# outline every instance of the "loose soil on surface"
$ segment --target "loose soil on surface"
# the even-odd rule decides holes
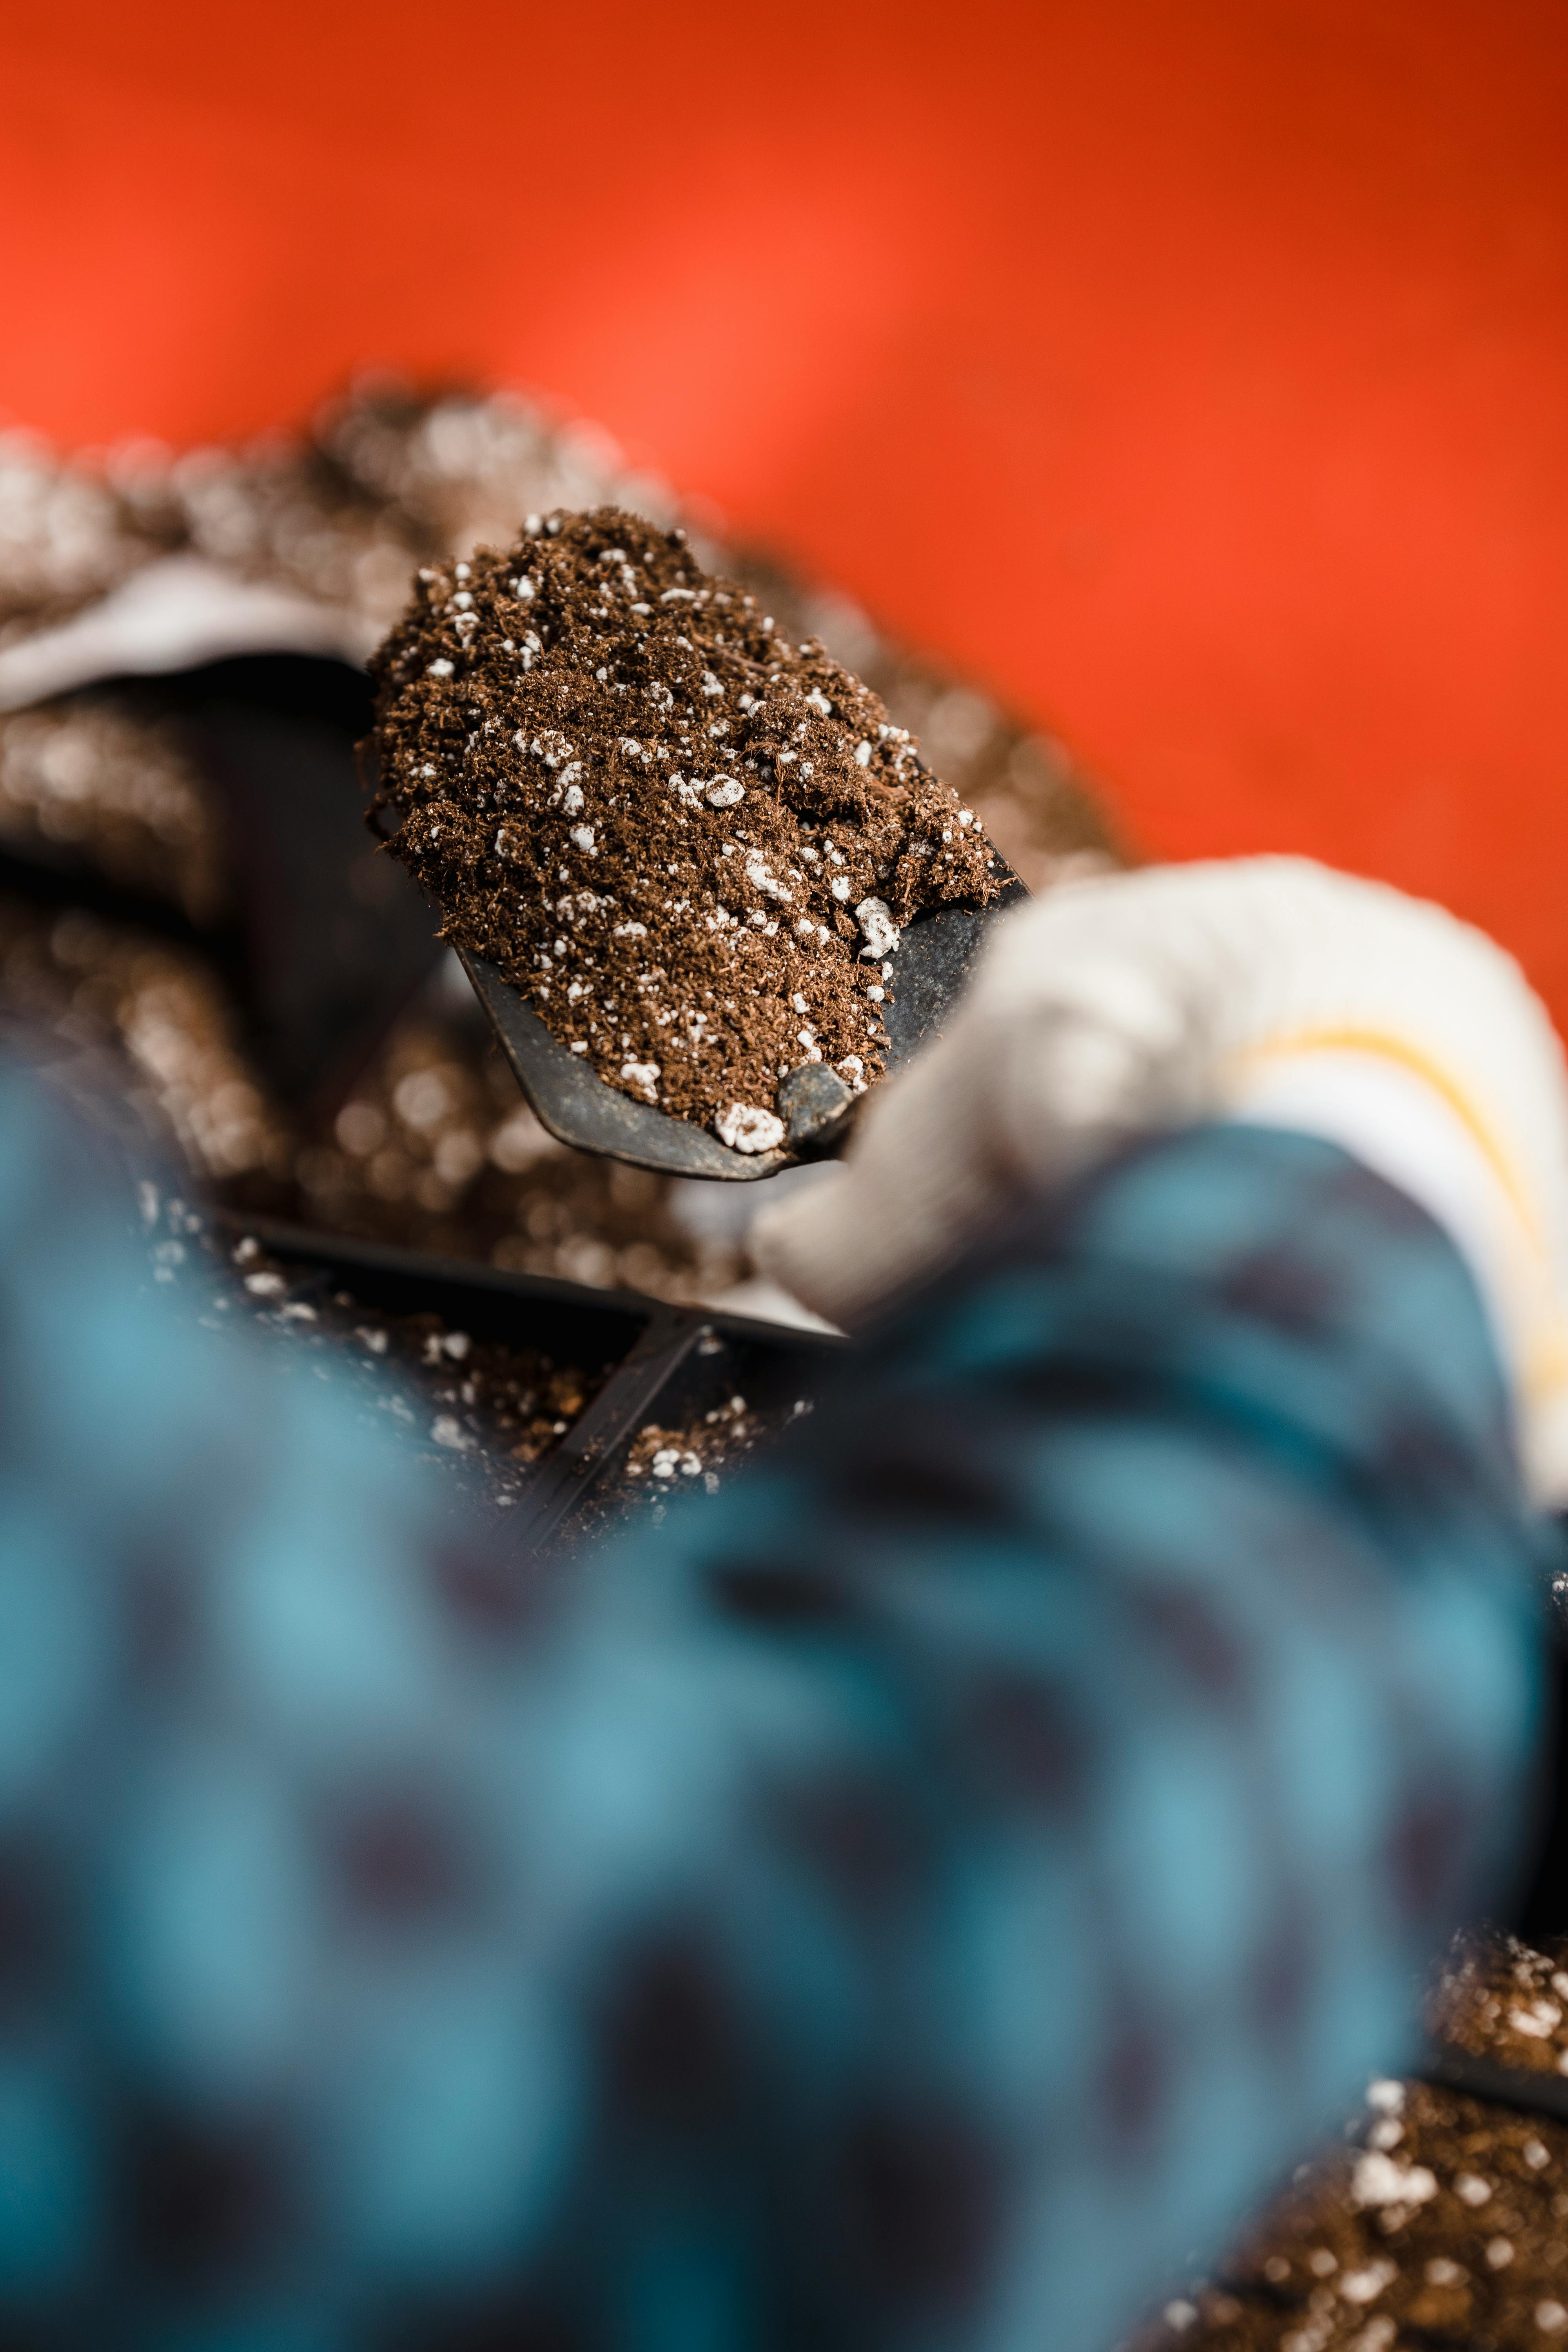
[[[396,823],[391,848],[444,909],[446,935],[499,965],[558,1038],[612,1086],[755,1151],[780,1142],[779,1081],[805,1063],[828,1062],[858,1091],[885,1068],[884,1017],[901,929],[918,911],[953,900],[987,904],[1002,886],[998,864],[973,812],[924,766],[910,733],[890,722],[885,705],[810,637],[789,643],[747,590],[701,571],[679,531],[665,531],[616,508],[534,519],[513,548],[422,569],[410,609],[376,656],[378,786],[372,811]]]
[[[573,1521],[570,1540],[575,1545],[595,1540],[646,1513],[657,1524],[670,1499],[688,1492],[718,1493],[729,1475],[743,1462],[772,1446],[813,1408],[807,1397],[758,1408],[739,1392],[673,1426],[649,1421],[636,1433],[620,1465],[602,1475],[580,1514]]]
[[[798,1407],[783,1415],[764,1416],[752,1408],[740,1393],[677,1428],[648,1423],[636,1434],[616,1487],[631,1500],[639,1495],[676,1492],[688,1481],[700,1481],[707,1492],[717,1492],[721,1483],[721,1473],[798,1415]]]
[[[360,1303],[348,1290],[324,1292],[313,1269],[271,1258],[254,1238],[242,1239],[231,1254],[240,1300],[271,1330],[313,1353],[326,1375],[352,1380],[372,1412],[389,1414],[414,1452],[479,1499],[504,1508],[521,1499],[537,1465],[567,1433],[608,1377],[609,1367],[590,1371],[558,1363],[542,1350],[478,1339],[433,1311],[395,1314]]]
[[[1211,2275],[1176,2293],[1128,2352],[1545,2352],[1568,2343],[1568,2125],[1413,2080],[1375,2082],[1349,2141],[1301,2167],[1291,2185],[1245,2232]],[[1467,1938],[1440,1979],[1430,2010],[1436,2036],[1500,2063],[1553,2073],[1568,2048],[1568,1948],[1539,1952],[1499,1934]]]

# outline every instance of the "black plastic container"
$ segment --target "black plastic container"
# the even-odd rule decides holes
[[[262,655],[234,657],[180,673],[104,680],[94,689],[153,720],[176,719],[226,831],[236,896],[227,911],[200,925],[176,904],[122,887],[82,852],[32,837],[0,840],[0,885],[39,903],[81,907],[200,951],[219,975],[240,1014],[248,1048],[279,1099],[307,1118],[331,1115],[376,1050],[397,1016],[442,957],[438,914],[367,831],[354,746],[370,724],[374,694],[367,676],[341,661],[309,656]]]

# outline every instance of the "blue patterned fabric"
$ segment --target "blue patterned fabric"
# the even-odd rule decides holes
[[[1420,1212],[1329,1145],[1259,1129],[1210,1127],[1147,1147],[1018,1224],[847,1355],[837,1390],[763,1467],[531,1582],[468,1538],[329,1382],[152,1287],[76,1129],[15,1075],[0,1094],[0,2345],[114,2352],[1096,2352],[1406,2045],[1418,1973],[1458,1918],[1507,1883],[1537,1706],[1540,1533],[1521,1504],[1495,1360],[1466,1270]]]

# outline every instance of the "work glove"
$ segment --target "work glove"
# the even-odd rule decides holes
[[[1090,1167],[1136,1138],[1206,1119],[1243,1120],[1315,1133],[1341,1145],[1427,1209],[1471,1265],[1514,1397],[1521,1460],[1537,1500],[1568,1506],[1568,1070],[1547,1014],[1512,959],[1482,933],[1436,906],[1299,858],[1269,857],[1140,870],[1069,883],[1001,920],[953,1019],[908,1070],[868,1097],[846,1160],[813,1188],[758,1219],[752,1240],[762,1268],[821,1316],[853,1329],[900,1291],[948,1262],[1013,1203]]]

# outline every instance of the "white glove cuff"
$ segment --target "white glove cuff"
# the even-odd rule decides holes
[[[1417,1067],[1397,1049],[1302,1045],[1258,1049],[1245,1059],[1228,1093],[1228,1115],[1249,1123],[1313,1133],[1334,1141],[1421,1205],[1447,1233],[1472,1268],[1515,1402],[1521,1457],[1531,1489],[1544,1502],[1568,1500],[1568,1336],[1557,1301],[1549,1253],[1523,1177],[1479,1114],[1440,1074]]]

